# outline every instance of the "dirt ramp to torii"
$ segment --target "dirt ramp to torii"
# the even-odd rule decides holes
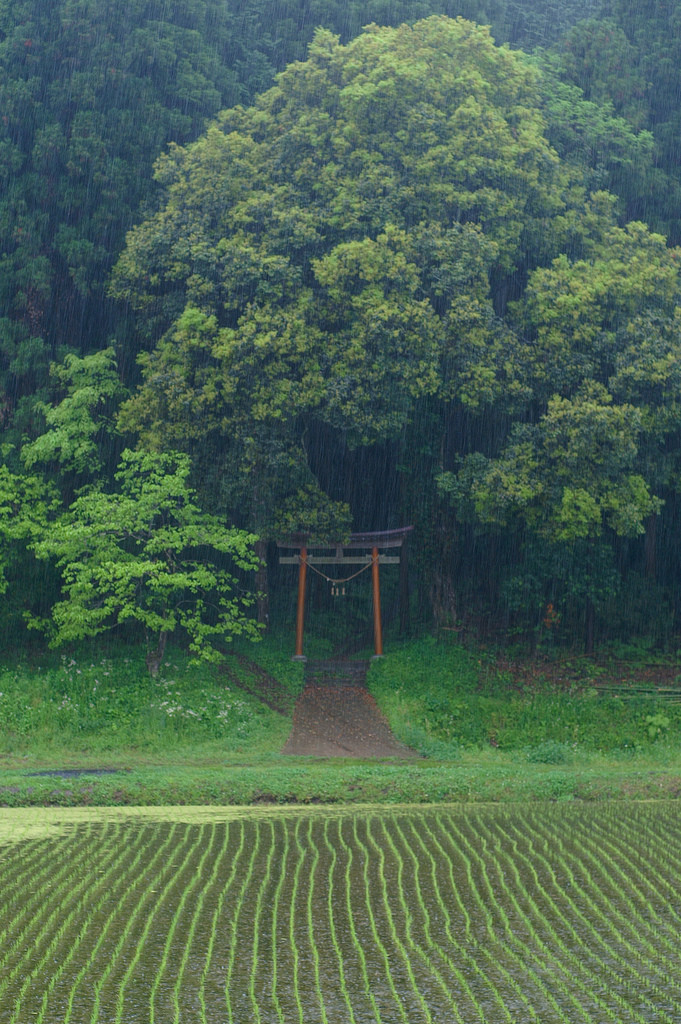
[[[395,738],[366,686],[367,661],[348,661],[339,659],[325,662],[308,662],[305,671],[305,685],[294,710],[292,731],[282,751],[285,754],[326,757],[389,758],[414,758],[418,755]]]

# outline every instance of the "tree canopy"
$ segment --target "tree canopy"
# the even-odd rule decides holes
[[[574,211],[563,197],[571,182],[543,134],[536,72],[519,56],[495,46],[487,30],[465,21],[434,17],[412,27],[372,28],[344,47],[327,31],[318,32],[306,62],[290,66],[252,108],[225,111],[195,145],[172,148],[156,165],[163,196],[158,212],[129,234],[127,246],[114,271],[113,292],[136,308],[156,345],[142,358],[144,384],[124,408],[121,422],[153,446],[168,438],[204,443],[207,428],[214,435],[211,458],[220,450],[224,475],[251,492],[272,478],[272,499],[280,502],[297,482],[292,465],[305,475],[304,437],[315,421],[342,433],[351,448],[397,437],[410,424],[417,401],[433,396],[479,404],[484,386],[494,395],[494,353],[504,341],[489,282],[510,276],[515,267],[559,251]],[[273,442],[278,445],[279,473],[270,474]]]
[[[420,562],[411,561],[422,608],[456,620],[464,607],[533,628],[547,602],[562,613],[567,635],[586,612],[625,626],[623,595],[651,594],[646,614],[678,605],[679,355],[679,264],[677,211],[678,167],[674,157],[677,22],[665,5],[543,0],[419,0],[305,0],[169,3],[140,0],[121,8],[108,0],[0,5],[0,364],[4,437],[2,562],[10,600],[43,621],[58,589],[59,573],[28,595],[35,572],[26,548],[75,525],[88,500],[103,507],[124,485],[115,476],[123,448],[138,445],[141,458],[186,458],[199,510],[259,536],[256,590],[264,590],[265,541],[297,529],[336,540],[351,530],[415,523]]]

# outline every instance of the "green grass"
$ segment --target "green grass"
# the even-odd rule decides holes
[[[622,756],[636,751],[649,753],[657,743],[672,751],[681,750],[681,704],[670,704],[654,699],[627,700],[602,696],[593,684],[593,663],[579,659],[571,668],[567,685],[536,675],[523,684],[498,668],[494,660],[483,651],[467,649],[455,643],[430,637],[392,646],[389,658],[373,663],[369,677],[371,689],[397,736],[427,756],[454,757],[460,749],[483,749],[491,747],[510,752],[525,751],[530,762],[565,763],[590,753],[605,752]]]
[[[396,733],[424,756],[413,762],[287,757],[279,754],[290,729],[292,707],[304,679],[301,665],[290,660],[290,636],[274,637],[237,649],[224,666],[192,666],[184,653],[170,648],[157,680],[149,679],[142,650],[120,645],[107,648],[84,646],[64,656],[41,652],[17,666],[6,663],[0,670],[0,805],[89,805],[383,803],[531,799],[601,799],[607,797],[677,797],[681,795],[681,707],[597,697],[589,669],[567,686],[536,677],[519,684],[487,653],[430,637],[390,646],[387,658],[371,666],[369,684]],[[116,768],[113,774],[60,777],[35,773],[61,769]],[[281,714],[257,698],[259,693],[285,712]],[[329,653],[321,642],[315,654]]]
[[[266,754],[278,750],[285,741],[290,723],[252,694],[257,684],[257,673],[238,657],[228,657],[226,666],[194,665],[183,651],[169,648],[156,680],[148,675],[142,648],[119,645],[106,650],[83,646],[67,656],[43,655],[42,664],[0,669],[0,754],[58,755],[65,751],[74,754],[118,754],[130,750],[150,754],[181,754],[182,750],[216,746],[223,750]],[[302,684],[301,667],[282,663],[281,688],[293,697]],[[262,656],[265,669],[275,656],[272,648]]]

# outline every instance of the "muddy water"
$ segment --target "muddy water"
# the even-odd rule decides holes
[[[681,1021],[681,974],[677,968],[681,933],[681,823],[674,803],[623,804],[320,810],[159,809],[146,811],[0,811],[0,1005],[8,1022],[140,1022],[226,1024],[326,1021],[330,1024],[535,1021],[562,1024],[566,1021],[673,1022]]]

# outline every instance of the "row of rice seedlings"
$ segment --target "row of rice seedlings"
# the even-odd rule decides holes
[[[319,846],[313,841],[312,830],[313,820],[310,816],[308,820],[307,837],[308,847],[312,849],[312,857],[307,888],[306,912],[307,922],[307,935],[312,952],[315,989],[316,995],[319,1002],[320,1024],[328,1024],[328,1020],[320,978],[320,963],[319,950],[315,938],[314,930],[313,897],[320,858]]]
[[[270,948],[272,972],[271,987],[271,993],[272,1001],[278,1024],[284,1024],[285,1019],[278,993],[278,984],[279,962],[277,951],[277,940],[279,916],[286,871],[289,849],[289,829],[285,827],[282,830],[283,838],[281,848],[278,877],[273,897],[271,917],[271,944]],[[273,846],[275,841],[275,825],[273,821],[270,822]]]
[[[62,958],[56,972],[50,977],[44,992],[40,1009],[35,1019],[35,1024],[44,1024],[48,1009],[52,1020],[56,1011],[54,994],[59,982],[65,977],[67,989],[66,1001],[67,1013],[72,1003],[73,982],[69,977],[72,963],[81,952],[83,947],[90,943],[94,930],[94,920],[110,900],[117,898],[119,891],[127,889],[129,876],[144,855],[146,848],[146,834],[148,830],[139,831],[131,844],[119,844],[119,855],[110,865],[105,873],[98,871],[96,883],[82,902],[82,915],[78,923],[77,934],[73,935],[68,951]],[[40,975],[38,965],[34,974]]]
[[[115,970],[126,962],[122,953],[129,948],[136,924],[144,918],[148,904],[152,902],[155,894],[151,887],[157,884],[157,879],[162,872],[171,870],[173,862],[179,855],[182,848],[176,841],[177,834],[180,830],[178,823],[173,823],[163,843],[159,845],[153,856],[147,864],[145,874],[138,887],[141,895],[138,901],[131,906],[124,925],[120,932],[118,939],[94,986],[91,1020],[92,1024],[100,1019],[100,1007],[102,1000],[102,994]],[[115,913],[117,923],[123,916],[123,908],[126,902],[124,897],[116,906]],[[156,873],[159,862],[163,865],[159,874]]]
[[[380,1013],[373,988],[370,982],[367,966],[367,959],[363,946],[359,940],[355,923],[351,900],[352,888],[351,880],[353,872],[354,853],[352,845],[348,844],[343,834],[342,821],[339,817],[336,822],[339,847],[343,852],[346,864],[344,874],[344,902],[352,945],[358,959],[363,986],[363,992],[371,1007],[377,1024],[382,1024],[383,1020]]]
[[[571,934],[579,959],[585,965],[592,959],[595,965],[590,968],[594,976],[594,987],[598,986],[603,963],[608,962],[612,973],[613,962],[617,964],[625,977],[627,973],[635,973],[643,981],[628,957],[624,957],[615,944],[610,944],[602,937],[601,930],[604,922],[600,921],[601,927],[595,927],[600,918],[591,919],[579,907],[575,895],[579,896],[584,905],[588,907],[588,896],[575,880],[571,872],[567,869],[571,880],[568,888],[558,883],[553,865],[537,848],[537,843],[532,841],[537,835],[537,831],[532,831],[526,827],[522,830],[512,821],[509,826],[516,831],[519,842],[525,840],[530,847],[531,853],[525,860],[538,888],[540,884],[536,870],[536,861],[543,863],[552,880],[554,895],[545,894],[553,903],[564,927]],[[565,903],[580,925],[579,931],[557,908],[560,901]],[[657,1012],[657,1004],[641,993],[641,999],[651,1011]],[[622,1007],[624,1002],[617,992],[611,990],[610,997]],[[612,926],[611,931],[617,942],[620,933]]]
[[[206,883],[201,887],[196,900],[190,924],[186,934],[183,938],[183,951],[172,994],[173,1010],[173,1024],[179,1024],[181,1011],[180,996],[185,983],[185,977],[189,960],[190,952],[194,951],[196,944],[196,933],[199,922],[203,916],[203,910],[209,894],[219,890],[220,878],[224,865],[227,859],[229,846],[229,825],[219,830],[214,824],[211,836],[211,846],[206,852],[206,858],[212,850],[218,833],[222,832],[222,840],[218,852],[212,859],[212,867]]]
[[[44,891],[53,881],[55,874],[55,858],[51,853],[51,848],[40,842],[18,844],[14,849],[16,856],[4,860],[0,876],[2,880],[3,912],[0,918],[0,948],[3,952],[3,971],[8,968],[7,954],[12,945],[21,950],[21,944],[13,942],[13,937],[26,919],[32,920],[34,906],[44,903]],[[68,861],[62,858],[65,869]]]
[[[73,846],[64,843],[65,848],[73,852],[73,856],[60,853],[60,849],[47,844],[37,844],[39,851],[39,864],[33,873],[25,873],[17,884],[15,890],[15,902],[22,905],[17,912],[11,902],[6,903],[5,922],[0,932],[0,948],[3,952],[3,970],[4,976],[0,982],[0,1000],[9,982],[13,954],[18,954],[23,965],[27,954],[33,947],[41,921],[41,913],[47,912],[49,904],[45,897],[48,892],[61,891],[61,887],[66,887],[72,871],[72,862],[78,860],[83,848],[89,849],[89,839],[79,835]],[[3,880],[3,893],[7,890]]]
[[[486,962],[487,968],[483,975],[496,992],[501,987],[495,982],[499,976],[506,990],[513,993],[518,1007],[522,1009],[524,1019],[531,1021],[538,1020],[537,1012],[529,1000],[524,987],[521,987],[515,975],[507,968],[497,950],[498,941],[489,901],[484,899],[473,878],[472,859],[460,848],[455,845],[451,833],[452,823],[448,822],[446,828],[441,815],[437,815],[436,824],[448,849],[439,841],[434,831],[429,831],[438,851],[445,858],[449,871],[450,893],[453,897],[465,921],[464,937],[468,945],[473,945],[478,956]],[[462,863],[466,879],[466,889],[455,881],[453,874],[454,856]],[[484,935],[480,941],[473,936],[471,912],[484,924]],[[463,896],[470,896],[471,909],[470,913]],[[470,959],[477,965],[477,959],[471,955]],[[513,966],[517,964],[510,955]]]
[[[266,893],[271,884],[272,867],[276,846],[277,835],[272,828],[269,835],[269,844],[255,899],[255,905],[252,926],[252,932],[253,936],[249,985],[249,997],[256,1024],[261,1024],[262,1018],[256,990],[256,981],[260,979],[262,974],[259,959],[259,938],[264,916],[263,911],[263,906]]]
[[[234,902],[231,917],[230,944],[224,989],[227,1014],[227,1021],[231,1023],[234,1019],[232,1003],[232,979],[238,949],[243,950],[243,939],[239,934],[239,928],[242,912],[246,904],[250,882],[253,876],[259,851],[262,831],[257,825],[253,830],[254,834],[250,857],[248,861],[246,873]]]
[[[625,875],[608,852],[608,842],[603,836],[598,842],[577,822],[574,837],[579,840],[579,855],[588,867],[589,875],[600,880],[600,884],[591,898],[603,903],[602,893],[609,891],[616,894],[616,898],[609,899],[603,910],[620,942],[634,958],[640,958],[642,947],[659,952],[662,945],[666,945],[672,954],[672,959],[676,963],[675,946],[666,936],[653,935],[652,944],[646,934],[650,930],[645,917],[650,913],[644,902],[645,915],[641,915],[630,894],[635,887],[634,876],[639,873],[636,869]]]
[[[432,1024],[432,1016],[418,985],[414,973],[412,959],[400,937],[396,924],[392,900],[388,896],[389,888],[386,877],[385,868],[386,859],[383,846],[376,841],[371,827],[374,819],[367,821],[367,838],[377,860],[380,883],[380,895],[388,925],[389,935],[403,962],[412,992],[416,997],[426,1024]],[[398,899],[405,917],[405,931],[407,943],[415,952],[417,948],[410,935],[410,915],[404,898],[403,885],[403,864],[400,859],[397,864],[397,881],[392,891],[398,893]]]
[[[462,986],[467,986],[471,1000],[482,1022],[487,1020],[485,1012],[467,979],[464,969],[475,977],[488,999],[492,1001],[494,1019],[500,1021],[502,1016],[510,1024],[514,1024],[515,1020],[493,979],[500,974],[507,988],[513,991],[520,1004],[524,1003],[523,1012],[526,1020],[536,1019],[536,1015],[525,999],[518,983],[496,959],[491,949],[486,946],[477,951],[493,970],[493,977],[484,972],[477,958],[472,955],[467,947],[471,941],[471,920],[469,910],[462,898],[462,887],[455,882],[453,860],[447,853],[426,816],[419,818],[420,829],[416,828],[412,820],[408,820],[409,827],[422,853],[429,859],[431,867],[431,879],[436,898],[445,919],[445,933],[451,949],[456,952],[462,966],[461,971],[451,959],[447,957]],[[451,898],[465,923],[464,934],[459,938],[455,937],[450,908],[447,903]],[[438,868],[444,868],[446,881],[445,898],[443,894],[443,886],[438,882],[437,875]],[[472,880],[467,873],[467,881],[470,888]],[[430,846],[424,841],[424,836],[428,839]],[[437,857],[431,850],[432,845]]]
[[[344,964],[344,954],[339,944],[335,921],[336,914],[334,909],[335,879],[337,867],[338,856],[335,844],[331,842],[329,835],[330,819],[325,816],[323,824],[323,841],[329,857],[329,868],[326,882],[327,886],[327,923],[338,970],[340,992],[343,998],[348,1024],[357,1024],[352,1003],[348,989]]]
[[[608,867],[608,855],[604,843],[594,843],[595,852],[589,851],[590,835],[578,836],[580,845],[579,853],[594,881],[584,892],[591,908],[601,917],[604,931],[608,931],[614,941],[628,953],[621,983],[628,991],[630,1001],[635,999],[654,1009],[654,1019],[678,1020],[680,1016],[678,997],[674,997],[673,990],[680,991],[676,978],[678,958],[674,951],[674,945],[666,935],[662,936],[637,909],[629,896],[629,890],[634,881],[627,875]],[[600,889],[617,891],[617,897],[605,901]],[[672,1013],[671,1017],[663,1016],[665,1002]],[[667,947],[668,955],[664,955],[663,946]],[[651,864],[647,870],[656,870]],[[662,967],[657,964],[659,960],[663,961]]]
[[[641,961],[644,949],[651,964],[660,954],[659,934],[630,903],[628,913],[623,913],[620,903],[627,902],[627,891],[633,882],[632,875],[642,873],[633,868],[631,873],[619,873],[619,881],[615,881],[606,866],[608,856],[604,849],[605,841],[593,842],[597,850],[593,854],[588,848],[593,839],[581,822],[575,821],[570,846],[567,852],[561,836],[556,836],[554,841],[564,863],[577,861],[582,870],[583,881],[580,885],[573,870],[568,865],[570,884],[589,908],[590,917],[598,924],[600,931],[611,935],[612,943],[607,945],[607,954],[620,960],[622,964],[624,982],[631,989],[631,984],[626,981],[626,974],[633,974],[636,981],[635,994],[651,1007],[659,1007],[659,986],[653,1001],[645,996],[645,989],[651,987],[651,979],[644,976],[634,965]],[[673,954],[673,945],[666,940],[671,956],[668,970],[661,973],[666,992],[669,987],[679,988],[675,979],[677,958]],[[618,820],[616,828],[626,842],[629,829],[624,823]],[[648,864],[643,872],[655,871],[654,864]],[[627,954],[624,958],[616,951],[620,948]]]
[[[681,873],[681,835],[672,828],[673,821],[667,822],[658,814],[654,816],[649,813],[638,817],[636,822],[637,836],[636,844],[640,851],[645,849],[647,859],[654,858],[658,865],[664,865],[666,872],[674,881],[670,882],[669,877],[659,879],[667,895],[663,899],[665,914],[671,912],[677,924],[681,919],[681,895],[677,881]]]
[[[45,851],[50,845],[43,841],[18,841],[4,848],[0,860],[0,876],[3,880],[3,902],[7,915],[7,924],[0,928],[0,949],[4,948],[8,925],[15,924],[14,908],[24,904],[25,899],[23,894],[28,879],[32,887],[40,873],[48,869],[45,860]]]
[[[186,904],[198,884],[203,881],[203,870],[207,860],[213,852],[217,831],[215,825],[201,824],[194,840],[194,845],[203,848],[203,852],[188,884],[182,884],[181,895],[174,912],[166,936],[161,962],[149,990],[149,1024],[156,1024],[155,1005],[158,991],[168,967],[168,959],[175,935]],[[181,960],[176,983],[173,988],[173,1020],[178,1021],[180,1016],[179,993],[178,986],[181,982],[193,935],[196,927],[196,907],[186,935],[183,931],[184,955]],[[205,841],[207,831],[210,839]]]
[[[149,949],[150,935],[162,934],[163,930],[159,925],[160,912],[166,903],[170,904],[171,895],[176,889],[183,894],[186,887],[183,883],[189,862],[195,857],[197,848],[195,826],[186,826],[181,846],[182,855],[174,857],[176,864],[172,871],[166,871],[167,877],[164,885],[158,891],[152,905],[148,908],[146,919],[127,969],[119,985],[116,1009],[115,1024],[119,1024],[126,1019],[125,1014],[126,991],[138,974],[137,968],[141,959],[150,960]],[[155,997],[158,990],[158,981],[164,970],[167,957],[168,942],[166,940],[161,958],[161,962],[155,974],[151,987],[145,986],[149,993],[149,1024],[155,1024]],[[168,932],[174,934],[179,908],[183,904],[182,895],[172,915]],[[203,836],[206,827],[205,823],[199,827],[199,838]],[[140,1002],[134,996],[132,1002]]]
[[[650,907],[643,901],[643,915],[631,894],[636,892],[635,880],[623,871],[608,851],[609,844],[603,836],[598,843],[587,831],[581,836],[580,851],[606,880],[609,886],[619,892],[619,900],[611,907],[610,918],[612,924],[617,920],[620,941],[630,952],[633,957],[640,960],[646,952],[650,976],[646,979],[636,970],[637,982],[646,984],[658,1000],[664,996],[676,1013],[675,1021],[681,1019],[681,1002],[671,994],[672,988],[681,994],[681,987],[675,979],[678,969],[678,946],[671,943],[667,937],[655,932],[649,925]],[[656,960],[662,957],[664,966],[658,967]],[[665,946],[669,952],[669,958],[662,953]],[[665,988],[652,979],[657,976]],[[617,853],[626,860],[622,850]],[[592,852],[595,846],[597,855]]]
[[[503,855],[510,866],[510,870],[519,892],[527,903],[539,930],[551,937],[552,945],[561,950],[561,963],[567,963],[574,979],[587,998],[588,1004],[595,1004],[600,1014],[614,1022],[620,1022],[619,1011],[614,1011],[600,995],[593,974],[584,956],[584,945],[569,919],[561,899],[554,899],[541,882],[534,860],[523,853],[521,847],[529,842],[526,827],[512,836],[508,829],[514,827],[510,821],[505,829],[503,823],[497,820],[496,827],[501,831]],[[564,936],[569,936],[573,943],[572,947],[564,940]],[[543,909],[537,900],[543,900],[547,905]],[[524,878],[520,875],[519,866],[524,867]],[[528,877],[534,894],[524,880]]]
[[[138,830],[137,842],[138,848],[126,872],[121,874],[120,888],[124,890],[124,895],[116,898],[116,892],[112,894],[113,907],[99,929],[99,934],[86,959],[71,984],[63,1024],[70,1024],[77,1002],[77,998],[86,977],[93,974],[93,965],[113,929],[114,924],[120,923],[122,905],[126,900],[126,892],[131,878],[136,879],[142,889],[146,888],[147,878],[153,879],[157,861],[162,858],[174,837],[174,830],[170,830],[164,843],[159,845],[153,857],[142,863],[148,852],[147,838],[154,831],[153,827]],[[91,1019],[95,1021],[98,1017],[98,1004],[101,985],[95,985],[95,1005]],[[109,962],[113,967],[113,958]]]
[[[443,825],[445,833],[453,845],[461,851],[466,860],[470,860],[470,868],[467,873],[471,886],[470,894],[485,920],[487,934],[483,942],[487,941],[500,963],[505,959],[509,964],[507,976],[512,972],[513,977],[524,979],[523,992],[530,1002],[534,1019],[539,1019],[531,997],[527,995],[534,987],[543,1002],[555,1015],[556,1021],[564,1020],[563,1010],[554,996],[553,976],[549,987],[544,980],[544,964],[535,957],[528,957],[524,949],[519,952],[514,937],[512,924],[490,878],[488,867],[490,860],[485,844],[479,842],[480,815],[476,815],[471,823],[466,821],[462,829],[451,815]],[[491,911],[493,907],[499,918],[504,941],[502,946]],[[480,877],[480,890],[472,877],[472,867],[475,866]],[[481,854],[475,849],[475,845],[483,845]],[[546,1015],[542,1008],[540,1015],[543,1021]]]
[[[681,822],[677,813],[672,816],[668,813],[664,816],[659,812],[660,805],[654,804],[657,814],[647,805],[645,813],[639,812],[637,819],[639,834],[647,837],[647,849],[658,854],[670,855],[671,859],[678,865],[681,846]],[[666,807],[665,803],[660,806]]]
[[[511,836],[500,821],[493,823],[505,841],[500,842],[500,855],[509,866],[509,872],[515,883],[515,889],[529,905],[531,915],[527,917],[531,931],[538,937],[540,931],[551,938],[551,948],[560,950],[561,965],[568,964],[575,984],[587,999],[586,1019],[592,1019],[588,1006],[595,1004],[599,1012],[599,1020],[603,1019],[602,1015],[616,1024],[621,1020],[619,1010],[615,1010],[599,995],[592,971],[584,959],[582,941],[560,906],[560,901],[555,900],[542,885],[532,860],[521,851],[519,843],[528,841],[527,827],[516,837]],[[519,871],[519,864],[523,865],[527,874],[534,884],[535,891],[543,896],[548,906],[544,909],[539,907]],[[575,948],[571,949],[563,939],[565,933],[569,934],[575,943]],[[559,922],[561,926],[562,935],[556,927]],[[644,1018],[636,1018],[643,1023]],[[544,946],[543,939],[538,940]]]
[[[407,856],[411,860],[414,876],[418,907],[424,918],[424,933],[428,949],[429,958],[435,957],[443,962],[456,980],[458,990],[467,1000],[465,1024],[473,1024],[468,1006],[472,1006],[479,1021],[484,1024],[485,1013],[474,991],[465,974],[453,959],[448,950],[456,950],[460,957],[463,949],[452,933],[450,917],[438,883],[436,863],[431,851],[423,840],[421,833],[424,828],[424,822],[420,818],[418,830],[411,818],[405,819],[393,819],[392,824],[396,831]],[[447,940],[448,948],[443,948],[433,937],[433,928],[425,892],[421,884],[422,865],[429,872],[430,888],[444,923],[444,930]],[[448,987],[448,997],[456,1019],[464,1021],[457,1002]],[[511,1017],[502,1003],[498,1008],[510,1023]],[[404,827],[409,828],[409,838],[405,835]],[[414,851],[419,850],[419,857]]]
[[[230,872],[219,895],[213,912],[208,930],[208,941],[205,958],[204,966],[199,984],[198,999],[202,1024],[208,1024],[212,1010],[206,1002],[206,988],[213,961],[215,944],[219,931],[218,925],[223,914],[224,905],[232,890],[245,849],[246,830],[243,819],[239,824],[239,838],[238,847],[232,857]],[[226,826],[226,833],[225,842],[228,843],[232,836],[232,825],[228,822]]]
[[[305,861],[306,853],[300,839],[301,819],[297,818],[295,823],[294,840],[297,857],[293,874],[293,885],[290,899],[289,922],[289,941],[293,959],[293,990],[298,1016],[299,1024],[304,1024],[304,1010],[300,990],[300,956],[299,947],[296,941],[296,920],[295,909],[297,895],[301,888],[302,869]]]
[[[31,917],[19,933],[11,936],[10,955],[17,950],[22,951],[11,967],[7,968],[0,982],[0,1005],[7,1005],[8,997],[7,990],[16,977],[24,978],[18,994],[13,997],[18,1006],[37,974],[38,966],[44,963],[45,955],[36,962],[36,953],[42,949],[53,950],[61,941],[66,929],[65,921],[70,921],[83,893],[88,893],[91,882],[88,871],[79,870],[79,863],[65,857],[61,868],[34,893],[34,897],[29,901]],[[108,863],[115,858],[119,848],[115,834],[111,830],[108,839],[100,850],[100,864],[105,869]]]
[[[650,857],[644,860],[639,848],[637,862],[631,856],[633,834],[635,826],[628,828],[620,826],[617,832],[617,843],[612,842],[612,831],[604,832],[602,821],[596,820],[592,827],[589,838],[592,843],[600,836],[599,848],[612,850],[617,860],[608,857],[616,872],[628,880],[628,890],[639,905],[646,920],[650,920],[651,900],[653,906],[665,909],[665,913],[670,914],[676,919],[677,927],[681,925],[681,914],[677,913],[669,902],[670,897],[678,896],[677,874],[673,885],[666,879],[660,870],[659,849],[651,853],[655,863],[655,870],[651,871]],[[636,833],[636,848],[640,836]],[[675,857],[675,862],[679,866],[679,858]]]
[[[405,1024],[409,1024],[409,1020],[403,1000],[396,988],[391,965],[390,953],[381,938],[372,906],[372,888],[369,877],[369,870],[370,860],[367,848],[360,840],[357,827],[358,819],[354,817],[353,822],[352,838],[362,860],[362,874],[365,914],[371,930],[375,950],[382,964],[388,987],[401,1021]],[[385,890],[381,889],[383,896]]]
[[[408,884],[405,880],[405,861],[393,838],[390,830],[386,826],[385,818],[381,817],[379,820],[383,836],[397,864],[397,891],[404,918],[405,926],[404,932],[407,946],[414,952],[421,963],[425,973],[429,973],[435,979],[454,1018],[460,1024],[466,1024],[459,1010],[458,1004],[452,993],[451,985],[443,976],[437,965],[432,953],[437,949],[430,936],[428,910],[424,900],[419,877],[418,863],[409,849],[408,854],[415,870]],[[414,916],[405,897],[405,892],[415,895],[414,904],[422,912],[425,923],[425,934],[427,950],[422,947],[414,936]],[[395,818],[391,818],[390,825],[399,832],[399,827]]]
[[[520,900],[527,895],[513,861],[502,848],[500,841],[494,834],[487,820],[481,819],[477,823],[483,848],[496,874],[496,891],[503,896],[504,903],[512,908],[517,921],[521,923],[525,939],[518,933],[521,929],[511,928],[507,941],[512,942],[522,957],[545,970],[549,965],[553,990],[560,996],[563,1012],[569,1006],[570,1020],[575,1024],[579,1021],[592,1024],[594,1019],[575,991],[588,998],[590,994],[588,987],[574,970],[579,966],[577,958],[572,956],[548,921],[539,914],[529,901],[534,914],[527,914]],[[507,863],[513,884],[509,884],[507,874],[503,869],[503,860]],[[551,937],[551,944],[545,941],[542,934],[548,932]]]
[[[416,961],[420,962],[423,980],[434,980],[450,1010],[458,1018],[458,1009],[452,997],[450,987],[443,977],[441,972],[415,937],[414,916],[405,896],[406,892],[417,894],[417,903],[419,893],[416,879],[407,881],[405,877],[405,862],[394,841],[383,816],[371,819],[369,823],[369,836],[373,849],[379,851],[379,862],[383,870],[386,863],[383,854],[384,844],[374,837],[371,825],[379,824],[386,849],[392,854],[396,876],[394,890],[397,894],[396,905],[389,915],[393,938],[396,942],[404,960],[411,985],[419,1000],[425,1007],[425,1015],[427,1020],[431,1019],[431,1014],[421,991],[422,986],[415,977],[414,968]],[[389,889],[384,878],[382,879],[387,897]],[[403,925],[398,928],[398,921],[401,917]],[[396,824],[391,818],[391,825]],[[400,938],[404,936],[404,944]],[[390,901],[386,900],[388,906]]]

